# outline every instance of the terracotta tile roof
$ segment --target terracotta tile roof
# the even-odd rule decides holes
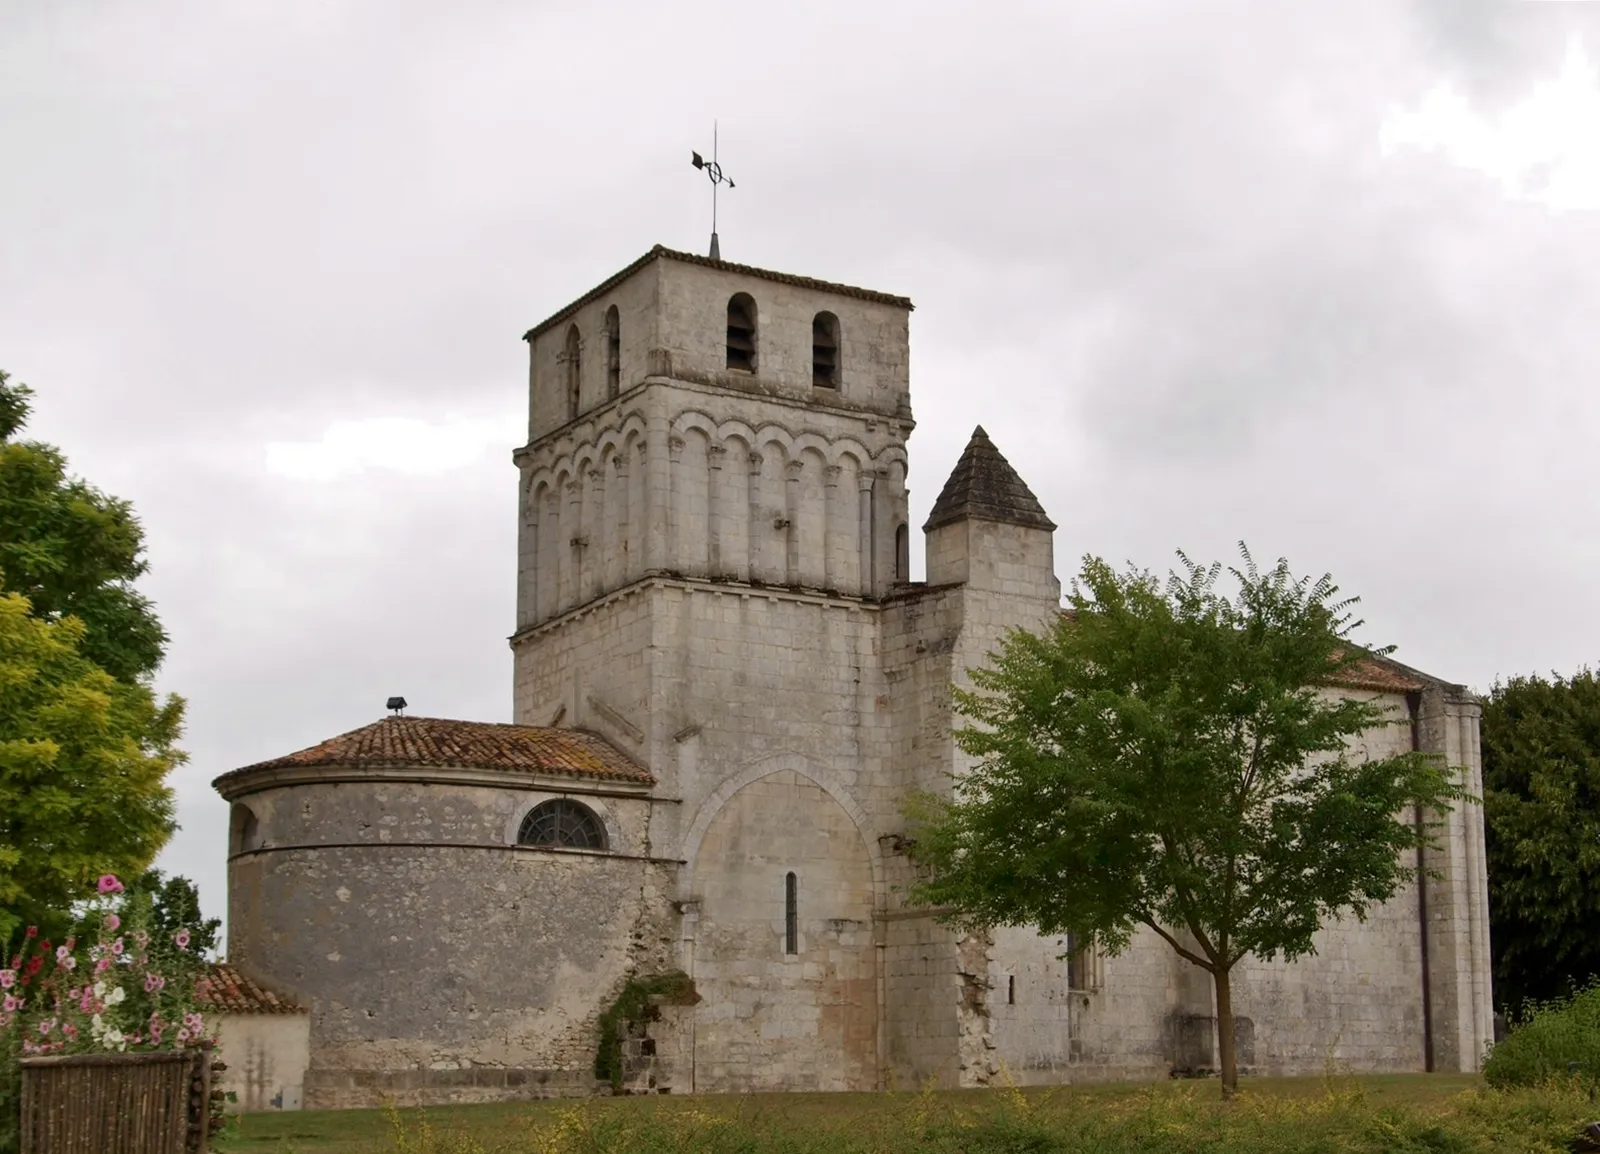
[[[975,430],[933,506],[924,528],[926,532],[965,518],[971,518],[1050,530],[1056,529],[1035,496],[979,425]]]
[[[901,296],[709,258],[656,245],[649,252],[528,330],[523,339],[529,340],[568,317],[584,305],[604,294],[654,260],[667,259],[755,277],[779,283],[827,292],[856,299],[888,304],[909,310],[915,308],[910,300]]]
[[[1412,668],[1386,658],[1369,654],[1343,672],[1341,676],[1328,682],[1330,686],[1400,694],[1421,691],[1432,685],[1445,684]],[[1076,610],[1062,607],[1060,614],[1071,621],[1077,618]]]
[[[365,767],[448,767],[529,772],[651,784],[655,780],[647,770],[597,735],[577,730],[406,716],[389,718],[332,738],[310,748],[232,771],[228,776],[267,769],[316,766]]]
[[[226,962],[220,962],[211,966],[205,980],[207,985],[204,993],[197,997],[198,1002],[216,1012],[242,1014],[289,1014],[306,1012],[305,1008],[292,1000],[264,988],[243,975]]]
[[[1415,670],[1382,657],[1367,655],[1330,683],[1340,687],[1396,693],[1420,692],[1436,682]]]

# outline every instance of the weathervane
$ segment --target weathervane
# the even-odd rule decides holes
[[[720,260],[716,211],[718,186],[724,183],[731,189],[736,185],[731,178],[726,177],[717,159],[717,124],[714,120],[713,158],[708,162],[697,152],[692,152],[692,163],[695,168],[704,170],[712,185],[712,227],[709,256],[714,260]]]

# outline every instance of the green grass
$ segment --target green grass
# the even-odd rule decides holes
[[[1600,1112],[1575,1083],[1508,1092],[1487,1089],[1476,1076],[1395,1075],[1359,1077],[1245,1080],[1239,1100],[1224,1107],[1215,1081],[911,1093],[740,1095],[527,1102],[395,1111],[306,1112],[244,1116],[217,1148],[221,1154],[604,1154],[614,1151],[711,1154],[1066,1154],[1156,1150],[1216,1154],[1295,1154],[1405,1152],[1444,1154],[1562,1150],[1580,1122]]]

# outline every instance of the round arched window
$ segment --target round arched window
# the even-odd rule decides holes
[[[592,810],[570,799],[560,798],[541,803],[529,811],[520,824],[517,840],[519,845],[603,850],[607,848],[604,827]]]
[[[247,852],[260,847],[259,822],[254,812],[245,804],[235,803],[232,807],[230,815],[230,837],[232,852],[237,853]]]

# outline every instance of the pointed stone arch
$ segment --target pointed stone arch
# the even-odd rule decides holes
[[[687,900],[691,897],[699,848],[712,821],[729,800],[745,786],[772,774],[786,770],[810,781],[829,794],[850,817],[861,837],[871,866],[876,907],[882,908],[884,899],[884,865],[876,840],[870,833],[872,826],[865,813],[848,790],[823,769],[802,755],[785,752],[752,763],[722,782],[700,805],[684,836],[680,858],[688,864],[679,872],[680,898]]]
[[[860,810],[849,793],[801,757],[778,755],[748,768],[724,783],[701,807],[690,829],[684,885],[693,912],[686,926],[683,960],[704,1000],[695,1016],[693,1065],[696,1091],[757,1092],[784,1089],[867,1091],[877,1085],[880,1021],[875,917],[879,908],[879,863]],[[777,1046],[783,1061],[772,1060]]]

